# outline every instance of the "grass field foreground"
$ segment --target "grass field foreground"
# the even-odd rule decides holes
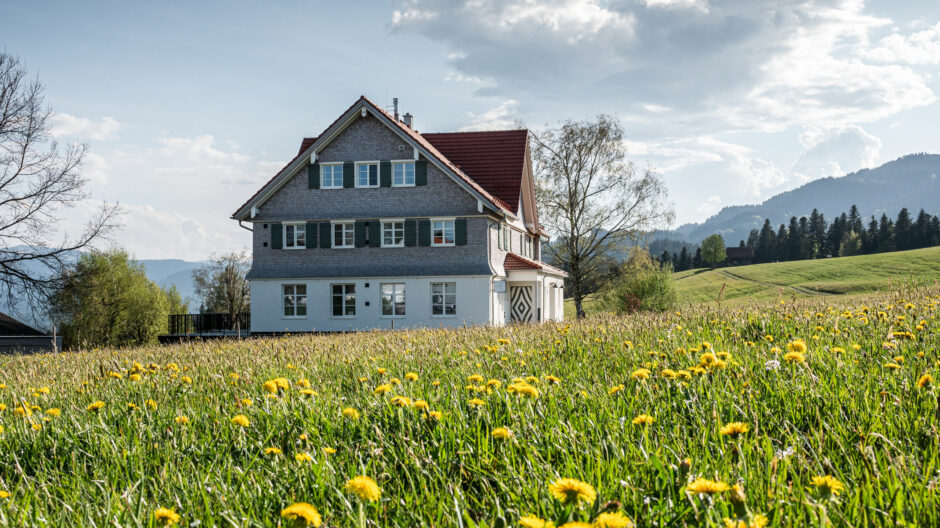
[[[576,324],[292,337],[3,358],[1,374],[0,523],[21,526],[219,526],[596,526],[940,526],[940,443],[937,377],[940,342],[940,290],[923,289],[856,299],[849,306],[818,299],[770,304],[760,310],[701,308],[683,313],[649,314],[627,318],[595,317]]]

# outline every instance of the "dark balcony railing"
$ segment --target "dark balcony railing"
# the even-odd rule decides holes
[[[235,315],[224,313],[202,313],[200,314],[183,314],[169,315],[168,328],[170,335],[196,335],[219,334],[235,334],[248,333],[250,326],[250,313]]]

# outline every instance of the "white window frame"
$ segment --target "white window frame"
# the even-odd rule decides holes
[[[338,220],[331,222],[331,248],[340,249],[350,249],[355,247],[355,221],[351,220]],[[343,237],[344,245],[336,245],[336,226],[343,226]],[[345,243],[347,233],[352,233],[352,240],[347,246]]]
[[[331,283],[330,286],[330,309],[331,317],[335,319],[352,319],[356,317],[357,306],[356,303],[356,298],[355,283]],[[337,296],[341,297],[341,301],[342,315],[336,315],[334,308],[336,308],[334,304]],[[353,314],[346,314],[346,305],[347,297],[351,297]],[[337,287],[341,287],[342,291],[338,296],[333,289]],[[347,287],[352,287],[352,293],[348,292]]]
[[[457,309],[456,305],[457,295],[457,282],[430,282],[430,303],[431,301],[430,312],[432,318],[452,318],[457,316]],[[435,299],[435,295],[442,295],[441,310],[441,314],[435,314]],[[441,286],[443,291],[439,293],[435,293],[435,286]],[[453,307],[453,313],[447,313],[447,306]],[[453,292],[449,293],[446,290],[448,286],[453,286]],[[448,296],[452,297],[452,302],[448,302]]]
[[[306,249],[306,222],[285,222],[283,225],[283,239],[282,247],[287,250]],[[297,235],[298,233],[298,226],[302,229],[304,233],[303,241],[298,245]],[[293,240],[290,240],[288,236],[289,227],[291,227],[293,232]]]
[[[381,247],[388,248],[405,247],[405,219],[401,218],[396,219],[383,219],[379,222],[381,226],[380,231],[380,235]],[[397,244],[386,244],[385,235],[386,224],[393,224],[396,223],[401,223],[401,242]]]
[[[456,225],[454,217],[449,217],[445,218],[430,218],[431,228],[431,247],[450,247],[455,246],[456,238]],[[451,224],[452,240],[449,244],[446,241],[447,229],[446,225],[443,227],[444,231],[444,237],[445,242],[439,243],[435,243],[435,223],[439,222],[448,222]]]
[[[392,182],[392,187],[415,187],[415,160],[391,160]],[[412,181],[409,183],[404,179],[407,175],[403,175],[403,183],[396,183],[396,167],[404,166],[409,164],[411,167],[411,177]]]
[[[320,189],[340,189],[344,188],[343,181],[343,162],[332,162],[328,163],[320,163]],[[330,167],[333,182],[335,183],[335,167],[340,167],[339,185],[326,185],[324,170],[326,167]]]
[[[281,314],[283,319],[306,319],[308,312],[307,285],[304,283],[283,283],[281,286]],[[292,299],[293,315],[287,315],[287,298]],[[301,296],[303,300],[302,306],[304,312],[302,315],[298,315],[300,304]],[[298,293],[297,288],[303,288],[303,293]],[[288,288],[292,289],[288,294]]]
[[[407,312],[407,307],[406,283],[381,283],[379,288],[380,298],[380,310],[382,318],[402,318],[406,316]],[[392,287],[391,296],[392,294],[392,314],[385,314],[385,292],[387,286]],[[399,304],[395,300],[395,298],[398,294],[399,286],[402,300],[400,304],[402,308],[402,313],[400,314],[395,313]]]
[[[378,188],[381,183],[381,165],[379,161],[360,161],[355,163],[355,188]],[[359,167],[368,165],[376,165],[376,185],[361,185],[359,178]]]

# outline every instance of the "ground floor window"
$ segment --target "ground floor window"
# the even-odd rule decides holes
[[[355,284],[332,284],[332,313],[334,317],[353,317],[356,313],[355,290]]]
[[[302,284],[282,284],[283,296],[283,312],[285,317],[299,317],[306,316],[307,312],[307,300],[306,285]]]
[[[405,316],[405,284],[401,283],[389,283],[381,285],[382,303],[382,316]]]
[[[443,316],[451,316],[456,315],[456,283],[452,282],[443,282],[441,283],[431,283],[431,299],[432,315]]]

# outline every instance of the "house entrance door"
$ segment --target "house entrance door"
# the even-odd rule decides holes
[[[534,308],[533,295],[533,286],[520,286],[510,285],[510,322],[526,322],[532,320]]]

